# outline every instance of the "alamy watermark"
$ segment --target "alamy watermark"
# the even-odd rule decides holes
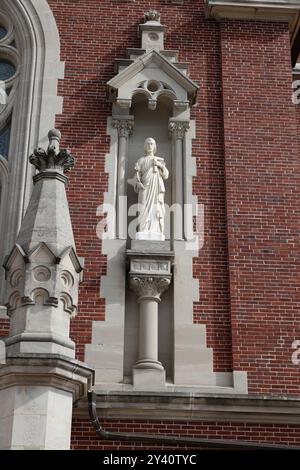
[[[202,248],[204,244],[204,204],[186,204],[182,207],[179,203],[171,206],[165,203],[164,206],[165,212],[163,233],[166,239],[181,239],[185,241],[185,248],[188,250],[198,250]],[[108,240],[117,238],[124,239],[129,238],[133,240],[135,239],[139,224],[139,204],[133,204],[127,207],[127,197],[120,197],[118,203],[118,209],[116,210],[115,206],[110,204],[103,204],[97,208],[97,216],[102,218],[98,224],[96,229],[97,237],[103,240]]]

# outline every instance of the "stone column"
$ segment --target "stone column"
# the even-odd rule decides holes
[[[75,359],[75,344],[70,338],[70,321],[76,314],[81,265],[77,256],[65,188],[67,178],[64,173],[74,165],[74,159],[67,150],[59,150],[60,131],[54,130],[49,133],[49,146],[46,151],[40,148],[30,157],[30,161],[39,172],[33,178],[34,186],[28,208],[21,226],[16,245],[5,260],[7,312],[11,319],[9,336],[5,339],[6,353],[5,364],[0,365],[0,449],[49,450],[53,449],[66,450],[70,447],[71,426],[73,402],[83,397],[92,384],[93,372],[90,368]]]
[[[127,193],[127,174],[126,167],[128,151],[128,140],[133,130],[134,120],[133,116],[114,118],[112,122],[113,127],[117,129],[118,133],[118,162],[117,177],[116,200],[116,212],[117,216],[116,221],[116,234],[117,238],[126,239],[127,234],[123,232],[122,227],[127,228],[127,207],[124,207],[124,198]]]
[[[136,293],[139,306],[139,340],[138,359],[133,370],[133,381],[134,387],[141,388],[149,388],[149,384],[153,388],[163,388],[165,385],[165,371],[163,366],[158,359],[158,305],[161,301],[162,294],[169,288],[171,281],[171,260],[173,255],[170,253],[158,253],[148,256],[143,253],[132,250],[127,251],[130,261],[129,286]],[[139,241],[134,244],[139,247],[145,246]]]
[[[185,187],[186,176],[185,163],[183,160],[183,140],[186,132],[189,128],[189,121],[170,121],[169,126],[169,133],[173,143],[173,152],[172,156],[173,164],[173,168],[175,168],[175,172],[173,172],[173,181],[172,188],[173,186],[172,202],[176,204],[176,208],[174,216],[173,232],[175,240],[182,240],[184,237],[184,205],[187,203],[185,195],[186,194]]]
[[[158,305],[161,301],[161,295],[169,288],[170,282],[170,278],[164,277],[156,277],[138,276],[130,275],[130,286],[135,292],[138,298],[137,301],[139,304],[139,316],[140,320],[139,327],[139,358],[134,368],[151,369],[156,369],[163,370],[163,366],[158,360]]]

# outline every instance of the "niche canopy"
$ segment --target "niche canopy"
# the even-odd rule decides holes
[[[160,22],[160,16],[158,12],[151,10],[145,15],[146,19],[146,23],[139,25],[139,31],[142,41],[142,48],[138,49],[128,48],[127,53],[128,59],[116,59],[116,67],[118,74],[107,83],[110,102],[114,102],[120,110],[129,110],[131,106],[133,97],[138,94],[144,95],[148,102],[148,107],[152,110],[156,109],[158,99],[165,97],[170,99],[173,103],[174,115],[183,117],[181,113],[188,112],[191,105],[195,104],[198,90],[198,86],[188,76],[188,64],[178,62],[178,51],[164,50],[164,34],[165,28]]]

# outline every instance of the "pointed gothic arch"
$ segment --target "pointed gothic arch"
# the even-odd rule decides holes
[[[0,171],[2,193],[6,195],[1,197],[0,215],[1,215],[0,235],[3,241],[0,254],[0,264],[2,265],[4,255],[8,253],[15,242],[18,231],[27,206],[32,186],[32,170],[29,166],[27,157],[36,146],[47,142],[48,130],[54,127],[56,114],[62,113],[62,98],[57,95],[57,87],[58,79],[62,79],[64,74],[64,64],[60,60],[60,39],[54,16],[46,0],[2,0],[0,21],[12,26],[8,30],[9,35],[13,34],[13,41],[19,57],[18,70],[18,87],[14,90],[15,96],[11,111],[11,128],[9,149],[6,164],[2,162],[2,169],[6,166],[8,175],[4,176],[4,171]],[[0,278],[0,306],[3,300],[3,279],[4,273],[1,269]]]

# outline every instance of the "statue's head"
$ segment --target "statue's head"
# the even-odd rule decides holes
[[[150,137],[145,140],[144,146],[144,150],[146,155],[152,155],[156,154],[157,148],[156,141],[152,138]]]

